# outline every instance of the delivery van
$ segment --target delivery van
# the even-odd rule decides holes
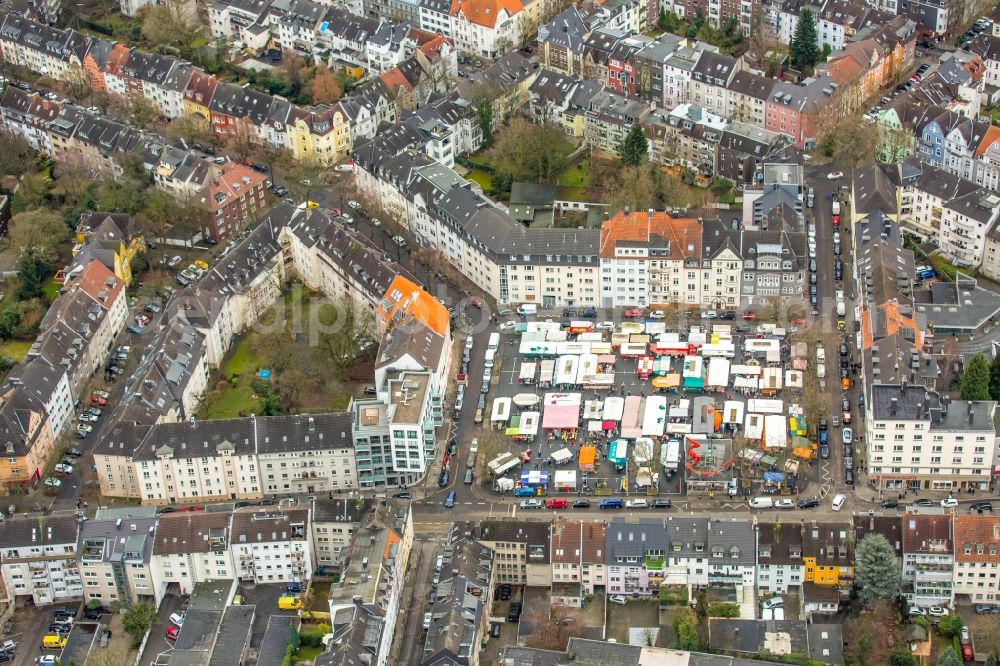
[[[749,500],[749,504],[750,508],[755,509],[764,509],[773,507],[773,498],[769,497],[754,497]]]
[[[46,649],[63,649],[67,643],[67,638],[56,634],[52,634],[50,635],[44,635],[42,642],[42,647]]]
[[[484,368],[493,368],[495,360],[496,353],[496,349],[489,349],[486,353],[484,363]]]
[[[600,500],[598,506],[599,509],[615,509],[620,508],[624,505],[620,498],[609,498]]]
[[[524,317],[533,316],[537,314],[537,304],[523,304],[518,307],[517,311],[520,316]]]
[[[838,301],[836,304],[836,310],[837,316],[841,317],[845,316],[846,312],[846,307],[844,301]]]
[[[280,610],[298,610],[301,606],[301,601],[299,597],[288,595],[281,595],[278,600],[278,606]]]
[[[495,332],[490,335],[488,342],[487,349],[494,351],[498,348],[500,340],[500,334]]]

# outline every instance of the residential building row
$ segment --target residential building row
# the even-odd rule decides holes
[[[380,485],[412,485],[422,478],[436,451],[435,431],[443,422],[442,401],[449,372],[450,329],[448,311],[367,240],[319,210],[282,204],[269,211],[242,242],[221,257],[196,284],[178,293],[150,325],[154,340],[130,379],[122,400],[109,415],[115,425],[96,446],[98,478],[104,495],[138,499],[147,504],[270,497],[299,492],[327,492]],[[293,276],[342,307],[354,307],[357,322],[371,322],[356,332],[358,341],[374,338],[378,344],[375,375],[376,397],[356,402],[347,412],[300,417],[263,417],[209,421],[195,420],[195,414],[207,388],[212,368],[217,368],[238,336],[252,326],[280,297],[282,284]]]
[[[0,390],[0,419],[5,436],[5,454],[0,467],[0,483],[8,492],[37,485],[56,451],[56,444],[74,418],[81,393],[95,373],[99,372],[110,355],[115,338],[126,326],[128,314],[125,293],[125,283],[95,258],[82,265],[78,264],[64,274],[59,293],[39,325],[39,334],[30,347],[24,360],[12,369]]]
[[[449,41],[439,38],[424,41],[409,57],[375,77],[332,106],[303,109],[279,97],[227,82],[173,57],[146,53],[69,30],[58,30],[8,12],[0,29],[0,51],[6,61],[60,81],[86,81],[95,90],[122,97],[140,95],[150,101],[166,119],[184,116],[201,118],[222,139],[235,135],[245,136],[258,143],[289,150],[295,159],[329,165],[343,160],[350,152],[354,142],[373,137],[380,122],[396,122],[405,109],[414,110],[436,92],[446,93],[457,71],[456,55]],[[23,133],[38,131],[26,126]],[[115,151],[114,141],[107,148]]]
[[[100,509],[92,520],[81,521],[75,516],[16,516],[0,524],[0,569],[10,602],[43,605],[80,600],[99,603],[105,608],[145,601],[157,606],[168,595],[192,594],[199,585],[233,583],[222,592],[227,606],[238,585],[265,583],[298,583],[306,588],[314,575],[332,579],[329,600],[332,626],[339,639],[331,642],[325,660],[354,649],[373,656],[372,664],[387,664],[413,539],[412,515],[407,503],[346,498],[319,499],[300,505],[294,502],[237,508],[233,503],[215,505],[196,513],[159,513],[152,507]]]

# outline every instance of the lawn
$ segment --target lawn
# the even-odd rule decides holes
[[[204,403],[202,410],[202,418],[215,419],[239,417],[257,411],[259,404],[252,387],[252,381],[262,361],[253,352],[255,333],[251,333],[242,338],[223,365],[219,379],[224,379],[230,384]]]
[[[468,179],[478,184],[484,191],[488,191],[492,189],[492,180],[490,175],[482,170],[474,169],[467,174],[467,179]]]
[[[304,662],[312,663],[325,649],[323,646],[309,647],[302,645],[293,654],[293,663]]]
[[[0,343],[0,356],[5,356],[16,362],[21,362],[25,357],[32,344],[32,341],[11,340]]]
[[[567,168],[561,175],[558,181],[559,185],[572,188],[585,188],[589,185],[590,177],[590,161],[584,160]]]
[[[46,297],[49,302],[53,302],[58,295],[59,290],[63,286],[53,280],[50,280],[45,286],[43,290]]]
[[[280,358],[289,364],[288,356],[306,360],[298,365],[311,369],[322,367],[326,361],[317,347],[310,344],[310,322],[314,321],[311,308],[327,302],[319,297],[302,296],[304,291],[297,288],[286,294],[284,303],[288,308],[283,316],[290,318],[283,328],[271,333],[251,331],[242,336],[226,358],[201,408],[201,418],[210,419],[232,418],[262,412],[261,399],[255,394],[253,383],[259,369],[272,369]],[[356,383],[345,384],[337,380],[333,372],[323,371],[304,378],[300,395],[289,409],[297,413],[324,412],[347,408],[353,391],[359,387]],[[261,319],[266,324],[271,325],[276,311],[272,309]],[[305,301],[297,315],[293,304],[304,297]],[[329,312],[323,311],[322,324],[330,324]],[[280,376],[276,371],[271,378],[277,387]]]

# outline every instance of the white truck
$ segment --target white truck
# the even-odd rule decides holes
[[[832,215],[840,215],[841,211],[840,203],[835,198],[832,202]]]

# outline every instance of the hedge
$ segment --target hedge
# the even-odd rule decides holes
[[[676,591],[667,586],[661,586],[659,589],[659,603],[666,606],[671,605],[687,605],[688,601],[688,590],[686,586],[679,587]]]
[[[299,635],[302,645],[308,647],[320,647],[322,644],[322,639],[325,634],[324,632],[316,631],[300,631]]]

